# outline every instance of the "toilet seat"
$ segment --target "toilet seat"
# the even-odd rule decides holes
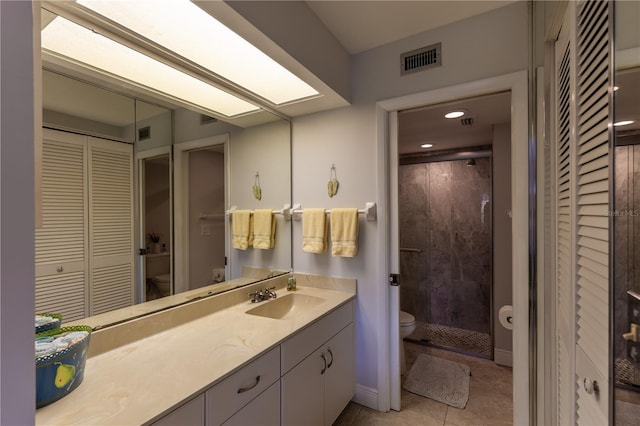
[[[400,311],[399,316],[400,327],[415,325],[415,317],[407,312],[403,311]]]
[[[170,288],[171,278],[170,274],[162,274],[155,276],[153,280],[157,287],[163,295],[169,295],[170,291]]]

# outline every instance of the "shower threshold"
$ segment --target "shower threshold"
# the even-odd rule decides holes
[[[411,334],[404,338],[405,341],[419,345],[433,347],[480,358],[493,360],[493,346],[491,336],[485,333],[434,324],[424,323],[416,320],[416,330]]]

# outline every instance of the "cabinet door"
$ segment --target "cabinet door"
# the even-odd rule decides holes
[[[183,405],[153,424],[155,426],[200,426],[204,425],[204,417],[205,407],[204,394],[199,395],[199,396]]]
[[[324,346],[314,352],[281,378],[282,394],[282,425],[302,426],[315,425],[324,425],[324,385],[327,362],[322,358]]]
[[[243,408],[222,424],[225,426],[280,426],[280,382],[278,381],[272,385],[250,403]]]
[[[325,425],[331,425],[337,418],[355,394],[354,344],[354,325],[351,323],[329,341],[324,347],[324,352],[328,362],[328,366],[325,376]]]

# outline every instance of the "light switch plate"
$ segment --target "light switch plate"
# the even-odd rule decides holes
[[[209,224],[201,224],[200,227],[200,235],[203,236],[210,236],[211,234],[211,225]]]

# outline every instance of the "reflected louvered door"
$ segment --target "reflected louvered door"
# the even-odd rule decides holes
[[[131,306],[134,302],[133,187],[133,146],[128,144],[110,142],[90,137],[88,146],[89,180],[90,291],[90,314],[94,315],[122,307]]]
[[[577,424],[593,424],[602,425],[608,423],[609,319],[609,209],[609,179],[610,147],[609,140],[610,96],[609,5],[607,1],[583,1],[578,4],[577,33],[578,64],[577,73],[577,122],[576,126],[577,160],[577,189],[576,284],[576,354]],[[589,384],[594,381],[599,384],[600,390],[592,390]]]
[[[44,129],[42,149],[42,227],[35,230],[35,268],[36,274],[35,297],[35,312],[49,312],[62,314],[65,322],[83,318],[88,315],[87,302],[87,280],[86,267],[87,227],[86,214],[87,208],[85,158],[86,154],[84,136]]]
[[[556,182],[555,186],[556,266],[556,333],[555,352],[557,376],[556,388],[557,400],[556,412],[558,425],[570,425],[575,423],[575,373],[574,369],[575,323],[574,307],[575,303],[573,280],[575,259],[574,254],[574,220],[573,216],[574,194],[573,185],[574,177],[575,151],[571,124],[574,120],[575,112],[570,101],[574,82],[570,71],[574,68],[574,59],[572,55],[572,45],[569,35],[572,24],[569,14],[566,18],[555,48],[555,70],[556,94],[555,103],[556,117],[555,174]]]

